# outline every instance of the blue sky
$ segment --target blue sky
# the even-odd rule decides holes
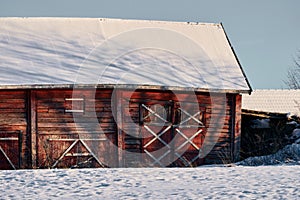
[[[78,1],[74,0],[53,0],[49,1],[35,0],[20,1],[14,0],[0,0],[0,17],[44,17],[95,17],[116,18],[184,21],[207,22],[222,22],[233,46],[248,78],[251,84],[254,89],[271,88],[287,88],[284,83],[288,68],[294,66],[294,59],[300,52],[300,0],[253,0],[249,1],[243,0],[211,0],[207,1],[197,0],[189,0],[183,1],[173,0],[119,0],[111,0],[107,1],[95,0]]]

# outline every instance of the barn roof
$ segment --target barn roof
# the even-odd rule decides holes
[[[285,114],[289,113],[293,115],[300,115],[300,90],[254,90],[251,95],[243,95],[242,102],[242,109],[257,111],[267,112],[274,113],[280,113]]]
[[[221,90],[245,92],[250,92],[251,88],[224,31],[222,24],[172,22],[91,18],[0,18],[0,88],[39,87],[61,87],[74,84],[85,85],[95,84],[99,85],[124,86],[129,85],[147,87],[182,88],[191,88],[203,90]]]

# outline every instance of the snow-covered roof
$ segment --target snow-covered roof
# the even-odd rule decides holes
[[[228,40],[221,24],[172,22],[91,18],[0,18],[0,87],[15,86],[51,85],[64,84],[95,84],[160,86],[203,89],[208,90],[230,90],[244,92],[249,92],[251,89]]]
[[[300,117],[300,90],[254,90],[251,95],[248,95],[244,94],[242,98],[242,108],[248,110],[268,112],[275,113],[282,113],[284,114],[289,113],[293,115],[299,115]]]

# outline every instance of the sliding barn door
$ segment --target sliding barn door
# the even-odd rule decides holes
[[[174,151],[174,156],[178,159],[172,164],[175,166],[184,166],[186,167],[197,166],[203,163],[202,152],[202,147],[204,140],[206,132],[205,123],[205,108],[200,108],[198,104],[194,103],[184,102],[180,104],[176,104],[174,109],[175,115],[175,120],[173,126],[174,136],[175,140]]]
[[[170,143],[173,138],[173,107],[172,103],[163,101],[151,101],[153,102],[141,103],[140,106],[140,119],[142,142],[142,151],[144,154],[144,162],[151,166],[155,166],[159,167],[168,165],[172,161],[173,157],[173,148],[171,143]]]
[[[143,142],[142,145],[142,151],[144,155],[146,163],[150,163],[150,166],[155,166],[159,167],[168,166],[185,166],[185,167],[197,165],[202,162],[201,151],[201,147],[203,143],[205,135],[204,115],[205,111],[204,109],[199,109],[199,104],[190,103],[174,104],[169,101],[152,101],[154,102],[141,103],[140,106],[141,126]]]

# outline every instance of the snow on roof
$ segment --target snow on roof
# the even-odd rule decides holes
[[[258,111],[277,113],[282,113],[284,114],[288,113],[296,115],[300,115],[300,90],[254,90],[251,95],[248,95],[244,94],[242,100],[242,108],[244,109]]]
[[[246,78],[231,47],[221,24],[171,22],[90,18],[0,18],[0,86],[18,85],[83,84],[110,84],[115,85],[120,84],[180,87],[207,89],[230,90],[247,92],[251,90]]]

